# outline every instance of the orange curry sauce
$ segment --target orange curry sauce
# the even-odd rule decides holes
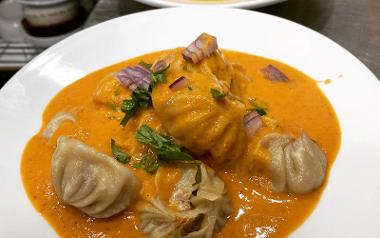
[[[141,61],[152,62],[164,52],[156,52],[126,61],[94,72],[66,87],[54,97],[45,110],[43,117],[42,130],[30,140],[25,149],[21,165],[21,173],[26,191],[34,207],[51,225],[60,237],[123,237],[136,238],[144,236],[136,229],[139,222],[137,210],[141,204],[140,199],[156,195],[167,197],[179,176],[179,170],[169,166],[157,170],[165,181],[161,188],[155,188],[153,175],[148,174],[141,170],[131,169],[139,178],[142,183],[140,198],[134,205],[119,214],[107,219],[94,219],[72,207],[63,205],[59,202],[51,181],[50,164],[57,138],[61,135],[66,135],[80,140],[102,152],[111,155],[110,141],[112,137],[123,150],[137,158],[147,149],[136,141],[134,135],[141,122],[146,123],[157,129],[161,128],[160,122],[155,116],[153,110],[141,110],[124,128],[119,124],[123,114],[118,110],[121,100],[129,97],[130,92],[122,87],[114,79],[115,83],[101,86],[115,72],[128,65],[132,65]],[[230,51],[224,51],[228,61],[243,65],[251,81],[242,82],[241,89],[242,98],[258,98],[268,104],[268,116],[277,120],[282,131],[290,132],[297,135],[303,130],[324,149],[327,155],[329,170],[334,162],[340,143],[340,129],[334,110],[313,79],[291,67],[279,62],[248,54]],[[248,145],[245,154],[235,165],[227,170],[214,168],[225,183],[232,199],[233,211],[224,229],[215,237],[285,237],[302,224],[316,206],[323,191],[323,186],[305,195],[280,194],[270,191],[270,181],[260,165],[266,161],[252,159],[252,154],[260,138],[271,130],[264,127]],[[43,138],[41,134],[47,123],[55,114],[62,111],[71,112],[78,118],[76,123],[64,122],[49,141]],[[260,70],[269,64],[276,66],[290,78],[289,83],[277,83],[264,79]],[[95,93],[99,87],[103,87],[102,91]]]

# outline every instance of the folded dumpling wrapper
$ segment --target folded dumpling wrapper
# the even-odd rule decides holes
[[[113,158],[105,154],[99,152],[82,142],[78,140],[63,136],[58,139],[56,151],[55,149],[51,165],[51,174],[53,184],[59,199],[63,203],[76,207],[91,217],[102,218],[106,218],[118,213],[128,207],[136,197],[140,188],[140,184],[136,176],[127,168],[122,165]]]
[[[237,96],[229,92],[231,81],[234,74],[233,68],[224,57],[222,52],[217,51],[211,56],[196,65],[187,62],[182,59],[181,48],[171,55],[175,58],[166,74],[168,83],[157,85],[153,91],[152,96],[153,106],[155,113],[162,123],[167,132],[182,146],[189,150],[196,155],[200,155],[210,153],[216,163],[221,163],[227,160],[233,161],[241,156],[246,145],[246,136],[243,122],[243,118],[246,112],[245,106]],[[187,86],[179,90],[172,91],[169,86],[180,77],[186,78]],[[209,89],[215,89],[222,93],[228,94],[224,98],[219,100],[214,98]]]
[[[262,138],[261,144],[268,149],[272,157],[270,168],[272,175],[272,180],[273,190],[277,192],[290,192],[298,194],[304,194],[320,186],[323,182],[325,177],[327,162],[326,155],[318,145],[311,140],[307,134],[303,133],[295,140],[291,134],[284,134],[272,133]]]
[[[232,205],[227,191],[222,180],[216,176],[215,172],[203,164],[201,165],[202,181],[200,184],[194,185],[196,173],[196,169],[192,168],[188,168],[184,169],[182,176],[175,187],[171,202],[178,205],[178,209],[173,209],[164,201],[157,197],[146,205],[141,212],[139,228],[147,237],[154,238],[211,238],[225,226],[228,217],[232,212]]]

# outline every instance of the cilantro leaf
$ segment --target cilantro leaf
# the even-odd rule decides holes
[[[138,64],[142,66],[147,69],[150,69],[152,66],[153,65],[144,61],[140,61]]]
[[[200,165],[197,165],[197,171],[195,177],[195,183],[191,185],[194,186],[198,184],[202,181],[202,173]]]
[[[125,113],[125,115],[121,122],[119,123],[124,126],[125,126],[130,119],[135,115],[138,110],[139,107],[137,102],[135,100],[131,99],[132,100],[123,100],[121,107],[121,111]]]
[[[114,91],[114,96],[119,96],[121,93],[120,89],[118,89]]]
[[[140,88],[136,88],[133,92],[132,94],[132,98],[137,104],[138,102],[139,107],[148,108],[152,106],[152,103],[151,92],[148,91],[144,89]]]
[[[214,99],[219,100],[224,98],[227,94],[228,93],[222,93],[216,89],[212,88],[211,87],[210,92],[211,94]]]
[[[133,164],[132,166],[135,168],[139,169],[143,169],[147,172],[149,173],[153,173],[158,169],[161,164],[159,160],[153,155],[149,154],[147,154],[142,157],[139,162]]]
[[[143,157],[139,163],[133,166],[136,168],[142,168],[148,172],[157,170],[157,169],[161,164],[161,162],[176,163],[192,164],[197,166],[196,183],[197,185],[202,179],[202,175],[200,171],[200,166],[201,162],[194,159],[191,155],[181,151],[180,147],[173,141],[167,136],[156,133],[153,129],[146,125],[142,125],[138,130],[135,136],[136,140],[140,142],[148,145],[155,150],[157,157],[153,162],[152,158],[146,157],[148,158]]]
[[[117,111],[116,104],[112,101],[110,100],[106,102],[106,106],[113,110],[113,111]]]
[[[120,123],[121,125],[125,126],[128,122],[137,112],[140,108],[148,108],[152,106],[152,104],[151,93],[148,91],[140,88],[136,88],[133,92],[132,94],[132,98],[131,99],[123,100],[121,107],[121,111],[125,113],[124,117]]]
[[[263,116],[267,114],[266,110],[263,108],[255,108],[254,110],[261,116]]]
[[[167,162],[177,162],[194,163],[198,164],[200,162],[195,160],[190,154],[181,151],[180,147],[169,138],[163,135],[156,133],[153,129],[146,125],[142,125],[138,130],[135,136],[136,140],[142,143],[146,144],[155,149],[159,159],[163,160]]]
[[[266,103],[258,99],[254,98],[255,99],[249,99],[250,103],[251,104],[253,108],[251,109],[249,109],[249,111],[253,111],[254,110],[261,116],[263,116],[267,114],[267,108]]]
[[[152,89],[159,83],[165,83],[167,82],[166,77],[165,71],[169,69],[170,67],[170,63],[167,67],[158,71],[153,73],[152,71],[151,76],[151,81],[150,85]]]
[[[163,135],[161,135],[153,131],[153,129],[146,125],[142,125],[138,130],[135,136],[136,140],[140,142],[148,145],[155,149],[156,149],[157,153],[160,154],[171,151],[181,152],[179,146],[174,143],[171,139]]]
[[[171,161],[196,161],[190,155],[184,152],[180,151],[162,151],[158,153],[161,156],[166,160]]]
[[[111,147],[112,153],[115,159],[124,164],[128,163],[130,160],[131,156],[122,151],[116,144],[115,140],[111,138]]]

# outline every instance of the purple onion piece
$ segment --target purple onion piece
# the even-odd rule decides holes
[[[182,76],[178,78],[171,84],[170,84],[169,88],[173,91],[176,91],[181,89],[187,86],[187,81],[186,77]]]
[[[277,68],[271,64],[265,67],[266,68],[261,69],[261,71],[264,75],[265,78],[272,81],[282,82],[286,82],[289,81],[289,78],[282,72]]]
[[[157,73],[164,70],[169,67],[169,63],[164,60],[160,60],[156,61],[152,66],[151,69],[153,73]]]
[[[249,113],[244,116],[244,124],[246,132],[249,138],[252,138],[263,125],[263,122],[261,117],[255,110]]]
[[[151,72],[147,69],[144,67],[140,65],[135,65],[137,66],[131,66],[127,67],[120,71],[116,74],[116,77],[120,82],[123,86],[127,87],[132,91],[133,91],[138,87],[147,90],[149,89]]]
[[[187,61],[189,61],[195,64],[214,53],[218,48],[217,41],[216,37],[209,35],[206,33],[202,33],[199,37],[188,46],[182,53],[183,58]]]

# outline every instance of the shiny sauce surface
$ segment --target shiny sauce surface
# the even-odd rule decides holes
[[[120,147],[135,157],[143,155],[148,150],[134,139],[137,128],[144,122],[157,130],[162,130],[162,126],[152,109],[139,112],[124,128],[119,125],[123,115],[118,109],[122,100],[130,97],[130,92],[115,81],[108,80],[115,72],[126,66],[135,64],[141,61],[152,62],[162,54],[170,51],[157,52],[135,58],[94,72],[66,87],[56,95],[45,109],[41,131],[30,140],[25,149],[21,165],[21,173],[26,191],[34,207],[50,224],[60,237],[129,237],[133,238],[144,237],[137,229],[139,221],[137,210],[143,205],[142,201],[157,196],[167,199],[179,176],[178,168],[171,166],[164,166],[157,171],[161,186],[156,188],[154,175],[148,174],[141,170],[131,168],[143,184],[137,202],[123,212],[108,219],[96,219],[89,217],[75,208],[61,204],[56,196],[50,177],[50,162],[56,146],[56,140],[61,135],[66,135],[80,140],[106,154],[111,155],[110,138],[115,139]],[[239,91],[245,100],[256,98],[267,103],[268,118],[274,118],[279,125],[279,130],[299,135],[303,130],[324,149],[328,159],[328,170],[330,169],[338,151],[340,143],[340,129],[334,110],[313,79],[293,68],[277,61],[233,51],[224,51],[228,61],[242,65],[251,81],[241,81]],[[258,142],[261,137],[272,130],[265,126],[249,143],[243,156],[232,166],[228,168],[213,167],[225,183],[232,200],[233,210],[223,230],[215,237],[285,237],[302,224],[316,206],[323,191],[325,185],[305,195],[281,194],[270,191],[270,179],[265,171],[266,159],[255,156]],[[71,112],[76,116],[77,122],[64,122],[49,141],[43,138],[41,134],[47,123],[57,113],[62,111]],[[275,83],[264,78],[260,70],[269,64],[276,66],[289,77],[290,83]]]

